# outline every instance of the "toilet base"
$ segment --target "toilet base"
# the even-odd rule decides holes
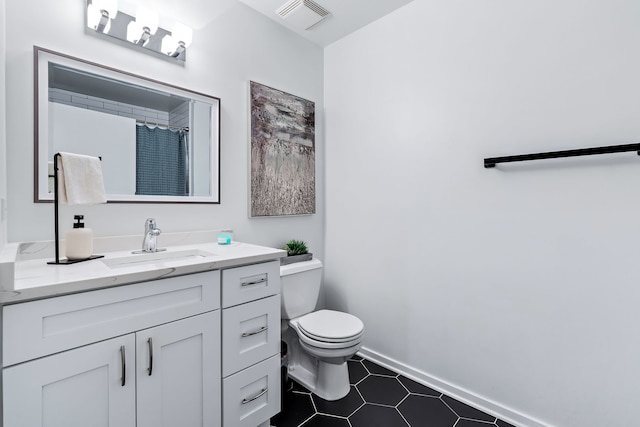
[[[282,338],[287,345],[288,351],[288,373],[290,377],[313,393],[325,400],[331,401],[340,399],[346,396],[350,390],[347,357],[343,357],[343,363],[328,363],[322,361],[302,349],[297,333],[292,328],[288,328],[282,332]],[[336,362],[335,358],[331,361]]]
[[[341,399],[349,393],[350,389],[348,369],[348,365],[346,362],[339,364],[327,363],[320,361],[318,367],[318,379],[316,389],[316,394],[325,400],[330,401]]]
[[[347,362],[339,364],[327,363],[321,361],[317,361],[317,375],[300,365],[289,366],[289,376],[322,399],[329,401],[333,401],[338,400],[344,397],[349,393],[350,389],[348,366]]]

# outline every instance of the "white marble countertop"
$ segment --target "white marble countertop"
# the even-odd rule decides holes
[[[173,240],[188,244],[165,246],[167,250],[157,254],[167,258],[161,259],[145,260],[147,254],[133,254],[131,249],[100,252],[95,250],[96,246],[111,249],[119,247],[112,241],[94,245],[94,253],[105,254],[103,258],[67,265],[50,265],[46,263],[53,258],[31,255],[25,256],[28,248],[38,247],[36,243],[17,245],[15,261],[12,266],[14,275],[13,283],[3,283],[0,292],[0,303],[7,304],[61,295],[164,278],[273,260],[286,256],[286,251],[247,243],[233,242],[229,245],[196,242],[203,239],[177,239]],[[130,260],[135,261],[142,260],[146,261],[126,263]]]

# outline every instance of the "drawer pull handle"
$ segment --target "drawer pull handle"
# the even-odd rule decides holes
[[[126,363],[125,346],[121,346],[120,348],[121,358],[122,373],[121,382],[121,386],[124,387],[126,383]]]
[[[246,332],[242,333],[241,337],[247,337],[251,336],[267,331],[268,327],[267,326],[263,326],[258,329],[250,332]]]
[[[251,402],[259,398],[268,392],[268,387],[264,387],[259,393],[254,396],[250,398],[244,398],[241,403],[244,404],[250,403]]]
[[[264,277],[263,278],[253,281],[246,282],[242,282],[241,285],[243,287],[250,286],[266,282],[268,278]]]
[[[152,339],[150,336],[147,342],[149,350],[149,361],[148,376],[152,376],[153,366],[153,344]]]

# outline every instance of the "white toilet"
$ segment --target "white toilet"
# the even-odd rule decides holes
[[[364,332],[363,322],[355,316],[343,312],[328,310],[313,311],[318,300],[322,274],[322,264],[319,259],[280,266],[281,284],[281,301],[282,337],[288,347],[288,374],[295,380],[323,399],[331,401],[340,399],[347,395],[350,389],[347,360],[359,350]]]

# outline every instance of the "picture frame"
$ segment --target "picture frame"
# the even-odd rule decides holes
[[[250,217],[261,217],[295,215],[307,215],[316,213],[315,181],[315,103],[305,99],[250,80]]]

